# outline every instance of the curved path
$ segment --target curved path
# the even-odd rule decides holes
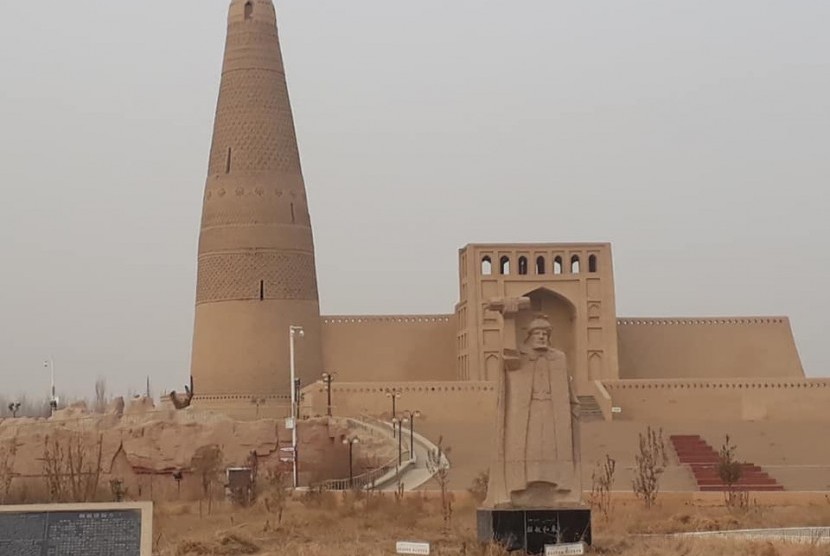
[[[419,488],[430,480],[434,474],[427,465],[429,453],[437,451],[438,447],[425,437],[415,432],[414,437],[414,457],[410,456],[403,464],[399,477],[397,471],[393,470],[386,475],[378,479],[374,487],[382,491],[396,491],[400,482],[405,492]],[[348,418],[363,427],[379,430],[393,442],[399,442],[393,435],[393,424],[388,422],[378,420],[370,417],[362,416],[361,418]],[[406,457],[409,450],[410,434],[407,429],[403,429],[404,448]],[[449,467],[450,463],[446,456],[442,456],[442,465]]]

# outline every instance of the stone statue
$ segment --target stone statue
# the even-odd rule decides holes
[[[547,316],[540,314],[531,321],[523,338],[523,345],[516,348],[516,317],[530,306],[528,298],[491,301],[489,309],[500,311],[504,318],[503,356],[504,366],[498,381],[498,400],[495,453],[490,470],[486,508],[554,508],[581,503],[581,483],[579,465],[578,401],[571,386],[565,353],[551,346],[552,326]]]

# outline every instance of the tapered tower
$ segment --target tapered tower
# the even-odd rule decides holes
[[[192,374],[196,396],[258,396],[287,395],[290,391],[289,364],[289,325],[304,327],[304,338],[296,340],[296,374],[307,385],[322,373],[321,328],[312,230],[277,29],[275,9],[271,0],[232,0],[229,12],[227,39],[204,200],[199,244],[196,304],[192,359]]]

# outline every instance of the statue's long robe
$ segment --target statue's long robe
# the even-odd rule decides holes
[[[491,467],[486,505],[490,507],[510,505],[511,493],[525,490],[533,481],[554,484],[565,500],[578,500],[582,493],[578,468],[578,434],[572,418],[572,406],[577,403],[570,386],[565,353],[558,350],[537,351],[523,348],[516,358],[505,357],[505,368],[499,380],[495,451]]]

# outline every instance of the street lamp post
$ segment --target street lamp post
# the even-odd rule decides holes
[[[387,397],[391,398],[392,404],[392,420],[394,424],[396,417],[396,401],[402,394],[400,390],[392,390],[385,393]],[[393,427],[393,438],[396,433],[394,426]]]
[[[393,419],[393,429],[397,426],[398,450],[398,466],[400,467],[402,464],[402,427],[404,422],[408,420],[406,417],[399,419],[397,417]]]
[[[415,458],[414,445],[414,433],[415,419],[421,416],[421,412],[417,410],[413,411],[409,410],[404,413],[409,420],[410,438],[410,459]]]
[[[334,373],[323,373],[322,377],[323,381],[326,386],[327,398],[327,414],[330,418],[332,415],[331,390],[331,384],[334,378]]]
[[[343,444],[349,444],[349,488],[352,489],[354,488],[353,481],[353,450],[354,444],[359,444],[359,438],[355,437],[351,438],[343,438]]]
[[[298,335],[301,339],[304,335],[304,331],[301,326],[289,325],[289,334],[290,374],[291,410],[291,418],[293,422],[292,431],[293,488],[296,489],[298,486],[298,425],[297,418],[299,413],[298,406],[297,385],[295,375],[295,339]]]
[[[56,395],[55,378],[54,365],[54,361],[51,357],[50,359],[44,361],[43,366],[50,369],[50,375],[51,389],[50,402],[49,402],[52,413],[57,410],[58,406],[58,399]]]

